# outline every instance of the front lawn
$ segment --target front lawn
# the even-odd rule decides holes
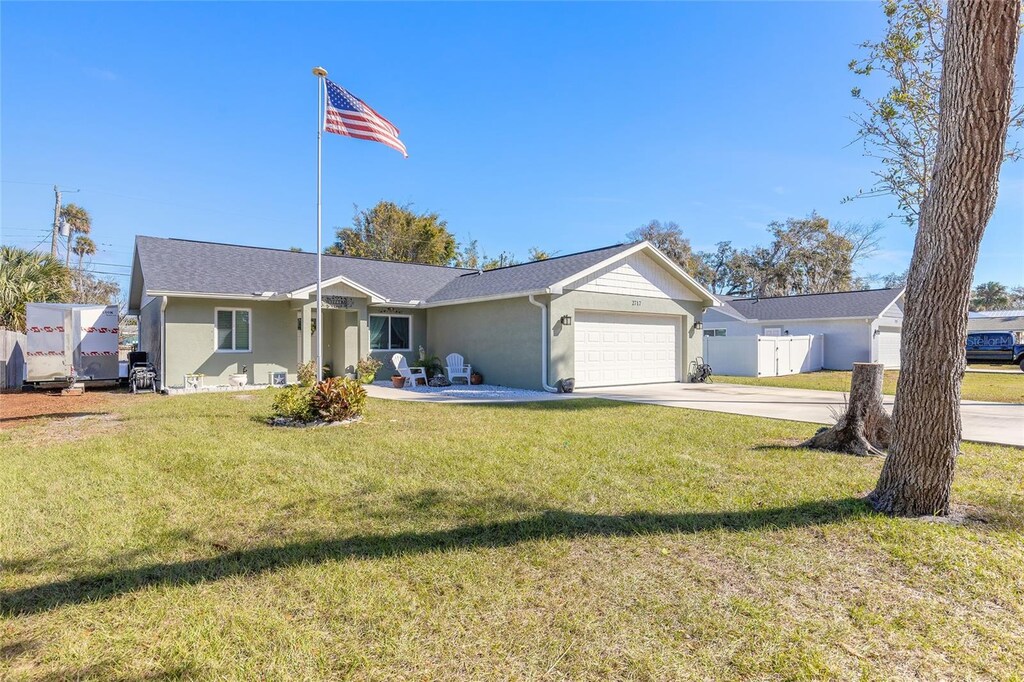
[[[964,376],[962,391],[962,398],[966,400],[1013,403],[1024,403],[1024,372],[1008,374],[967,372]],[[712,376],[715,382],[803,389],[811,389],[849,392],[851,381],[851,371],[820,371],[779,377],[760,377]],[[883,392],[894,396],[899,373],[896,369],[885,371]]]
[[[367,419],[352,426],[302,430],[267,427],[270,393],[118,398],[104,404],[112,412],[17,426],[0,433],[0,679],[688,679],[1014,679],[1024,650],[1024,450],[965,443],[954,494],[976,520],[961,526],[874,516],[858,499],[876,480],[881,461],[780,447],[812,435],[815,425],[597,400],[576,400],[516,406],[474,406],[370,401]]]

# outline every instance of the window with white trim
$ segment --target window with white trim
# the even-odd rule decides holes
[[[251,352],[251,309],[239,309],[217,308],[215,312],[215,326],[216,330],[215,343],[215,352]]]
[[[411,342],[412,320],[410,315],[369,315],[370,345],[371,350],[411,351]]]
[[[723,337],[727,335],[727,330],[724,328],[713,328],[707,329],[707,327],[704,331],[704,336],[721,336]]]
[[[782,336],[782,327],[764,327],[763,331],[763,335],[768,336]]]

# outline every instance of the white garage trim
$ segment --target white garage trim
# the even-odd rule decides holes
[[[670,382],[681,381],[682,335],[682,316],[577,310],[575,317],[574,346],[576,384],[581,387]]]

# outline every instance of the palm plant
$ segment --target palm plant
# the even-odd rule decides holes
[[[78,258],[78,265],[77,269],[80,277],[82,273],[82,266],[84,257],[95,255],[97,250],[94,242],[90,237],[83,235],[79,235],[75,240],[72,250]]]
[[[977,310],[989,310],[1004,309],[1010,306],[1010,295],[1006,286],[998,282],[991,281],[977,285],[972,293],[972,309]]]
[[[1,246],[0,251],[0,327],[21,331],[25,330],[25,304],[31,302],[65,302],[71,298],[70,274],[67,267],[48,254],[40,254],[12,246]]]
[[[91,217],[87,210],[82,207],[72,203],[69,203],[61,208],[61,217],[68,227],[67,246],[65,266],[70,266],[70,256],[72,252],[72,239],[76,234],[87,235],[91,232]]]

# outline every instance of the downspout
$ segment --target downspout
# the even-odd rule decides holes
[[[530,294],[528,298],[530,303],[540,308],[542,312],[541,321],[542,358],[541,359],[541,385],[546,392],[557,393],[558,389],[547,384],[548,376],[548,311],[546,306],[542,303],[535,300],[534,294]]]
[[[163,392],[166,387],[166,326],[165,311],[168,300],[167,296],[161,297],[160,312],[160,388]]]

